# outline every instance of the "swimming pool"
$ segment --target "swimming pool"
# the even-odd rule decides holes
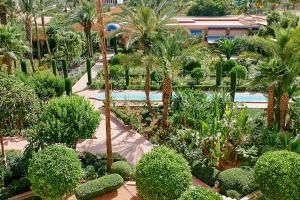
[[[117,101],[145,101],[146,99],[145,93],[141,91],[140,92],[134,91],[115,91],[111,93],[112,100]],[[235,102],[239,102],[258,103],[266,103],[268,99],[262,94],[260,93],[236,93],[235,100]],[[160,92],[152,92],[151,91],[150,96],[151,101],[162,101],[162,93]],[[104,101],[105,99],[105,95],[104,91],[99,93],[90,97],[90,98],[100,100],[100,101]],[[208,99],[211,98],[212,94],[208,93]]]

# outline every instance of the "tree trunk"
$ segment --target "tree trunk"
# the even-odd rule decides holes
[[[36,39],[37,45],[37,52],[38,58],[39,68],[41,65],[41,56],[40,43],[38,30],[36,18],[34,18],[34,23],[35,27],[36,37],[37,41]]]
[[[275,93],[275,85],[273,85],[269,87],[268,92],[268,99],[267,116],[267,127],[270,129],[272,129],[274,125],[274,115]]]
[[[150,66],[147,65],[146,68],[146,74],[145,87],[146,103],[148,107],[149,111],[149,112],[152,116],[153,119],[154,117],[154,111],[151,103],[150,96],[150,76],[151,78],[150,73]]]
[[[26,35],[26,39],[30,48],[30,51],[28,55],[32,69],[33,72],[35,72],[34,61],[33,61],[32,44],[32,18],[30,17],[26,17],[25,26]]]
[[[7,56],[5,58],[5,62],[7,66],[7,71],[8,75],[13,75],[13,68],[11,62],[11,58]]]
[[[6,159],[6,155],[4,145],[4,140],[3,136],[0,136],[1,151],[2,155],[2,163],[6,168],[7,164]]]
[[[288,105],[289,97],[288,92],[284,91],[281,96],[280,103],[280,128],[282,131],[285,130],[286,115],[287,115]]]
[[[164,78],[163,85],[163,100],[162,98],[164,108],[162,116],[162,119],[161,124],[163,128],[166,128],[167,126],[167,122],[169,110],[169,106],[171,98],[172,88],[172,80],[170,76],[168,75],[167,74]]]
[[[296,8],[296,3],[293,3],[293,5],[292,9],[295,10]]]
[[[105,108],[106,128],[106,137],[107,157],[107,170],[109,171],[111,170],[112,162],[112,151],[111,136],[110,115],[110,93],[109,82],[108,67],[106,47],[105,40],[104,25],[102,13],[102,0],[97,0],[96,4],[97,16],[97,20],[100,26],[99,30],[100,42],[100,46],[102,54],[102,60],[104,69],[105,87]]]
[[[84,30],[86,38],[86,45],[88,56],[88,57],[92,58],[93,56],[93,52],[91,38],[91,27],[92,25],[91,24],[87,25],[85,28],[84,26]]]
[[[45,20],[43,15],[42,14],[41,18],[43,33],[44,33],[46,46],[50,60],[51,62],[52,58],[52,55],[49,43],[47,34],[45,28]]]
[[[5,5],[0,5],[0,23],[3,25],[7,25],[7,10]]]

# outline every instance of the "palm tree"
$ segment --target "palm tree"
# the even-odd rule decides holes
[[[155,43],[154,44],[152,53],[154,58],[154,63],[163,68],[164,73],[163,88],[163,95],[162,99],[164,108],[161,124],[163,128],[167,127],[167,122],[169,109],[169,105],[171,100],[172,90],[172,78],[175,71],[177,69],[184,64],[188,60],[197,60],[193,58],[189,48],[191,44],[188,39],[187,35],[181,30],[176,30],[176,33],[165,33],[162,38]]]
[[[135,2],[136,7],[123,7],[123,12],[118,16],[118,20],[127,26],[123,28],[118,32],[122,31],[125,32],[129,35],[129,41],[127,46],[136,45],[138,49],[142,50],[144,55],[145,56],[149,55],[152,46],[155,39],[159,37],[160,33],[166,28],[167,21],[168,23],[170,19],[177,11],[177,9],[170,9],[172,4],[174,0],[169,1],[167,0],[163,0],[160,2],[154,3],[154,1],[146,1],[140,0],[137,2]],[[150,76],[151,66],[148,61],[144,63],[146,70],[145,91],[146,97],[146,101],[149,111],[154,118],[154,111],[151,103],[150,96]]]
[[[108,68],[108,65],[106,51],[106,46],[105,39],[104,26],[102,12],[102,0],[97,0],[96,4],[97,16],[97,20],[100,26],[100,31],[99,29],[100,37],[100,43],[102,55],[102,60],[104,69],[105,87],[105,108],[106,128],[106,137],[107,157],[107,167],[108,171],[110,171],[112,164],[112,151],[111,136],[110,115],[110,96]]]
[[[293,6],[292,7],[294,11],[296,8],[297,3],[300,3],[300,0],[289,0],[289,1]]]
[[[259,10],[260,10],[264,7],[265,1],[266,0],[254,0],[253,3],[255,8]]]
[[[216,51],[221,54],[225,55],[226,59],[229,60],[230,60],[233,55],[237,54],[240,48],[239,40],[235,39],[221,39],[223,40],[219,40],[218,45],[217,43]]]
[[[271,9],[274,10],[280,5],[281,1],[279,0],[268,0],[268,4],[269,2],[271,5]]]
[[[6,25],[8,26],[1,25],[0,28],[0,43],[1,53],[5,62],[7,66],[7,71],[9,75],[12,75],[13,73],[12,60],[17,60],[18,57],[23,53],[29,50],[28,46],[26,46],[24,41],[23,40],[22,36],[17,28]]]
[[[72,21],[76,23],[78,23],[83,26],[84,31],[86,39],[86,44],[88,55],[88,57],[93,57],[92,37],[91,33],[91,29],[93,24],[96,17],[95,3],[92,1],[85,1],[82,6],[79,7],[76,11],[71,17]]]
[[[0,23],[3,25],[7,25],[8,22],[7,17],[8,13],[13,12],[15,8],[15,2],[16,4],[15,0],[0,0]]]

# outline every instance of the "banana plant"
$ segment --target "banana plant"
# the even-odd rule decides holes
[[[294,137],[289,133],[287,132],[279,132],[277,138],[277,142],[280,147],[280,148],[295,152],[300,153],[300,134],[299,134]]]

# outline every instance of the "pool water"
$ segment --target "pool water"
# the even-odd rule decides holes
[[[119,92],[114,91],[111,95],[113,101],[145,101],[146,97],[144,92],[129,92],[125,91]],[[259,103],[266,103],[268,99],[262,94],[260,93],[251,94],[247,93],[236,93],[235,100],[235,102],[240,102]],[[152,92],[151,91],[150,96],[151,101],[162,101],[162,93],[158,92]],[[103,101],[105,100],[105,95],[104,91],[99,93],[91,96],[91,98]],[[210,99],[212,95],[208,93],[208,99]]]

